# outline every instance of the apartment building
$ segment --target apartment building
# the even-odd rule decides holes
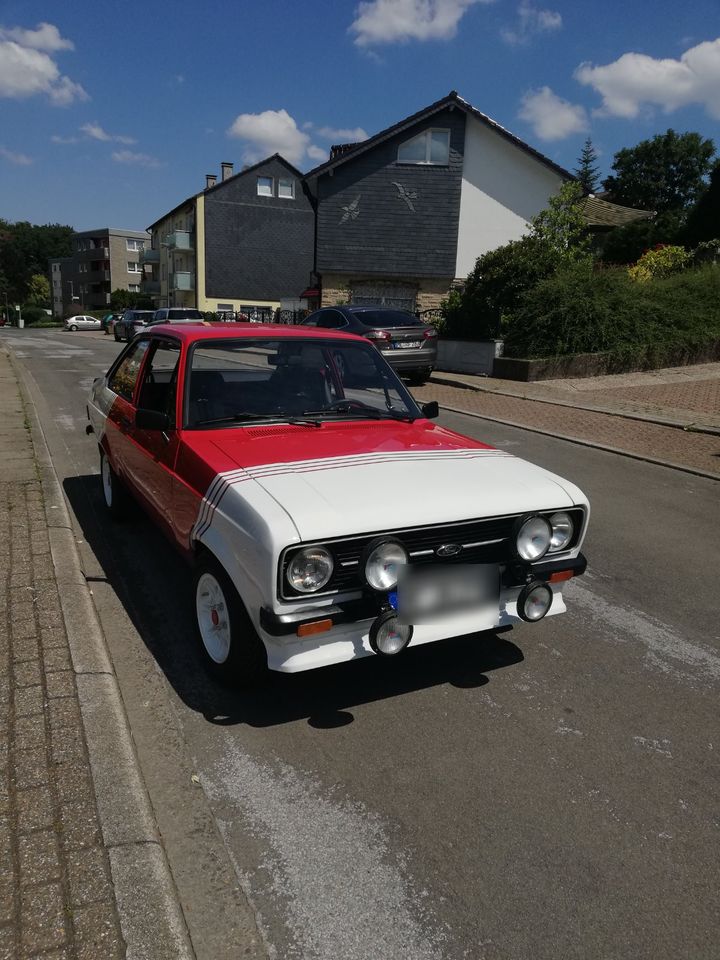
[[[277,154],[234,175],[232,163],[222,163],[220,183],[216,175],[207,175],[204,189],[181,203],[149,226],[153,241],[142,253],[142,261],[152,272],[146,276],[143,290],[161,306],[194,307],[204,311],[237,311],[267,316],[278,307],[300,305],[300,297],[310,281],[313,258],[314,230],[314,211],[300,171]]]
[[[109,307],[112,290],[120,289],[140,293],[143,278],[142,253],[149,240],[148,232],[108,228],[77,232],[72,236],[72,257],[50,260],[49,268],[54,314],[60,316],[66,314],[73,304],[80,305],[89,310],[101,310]]]

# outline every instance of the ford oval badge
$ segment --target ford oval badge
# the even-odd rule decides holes
[[[462,545],[454,543],[444,544],[436,548],[435,552],[438,557],[444,558],[453,557],[460,553],[462,549]]]

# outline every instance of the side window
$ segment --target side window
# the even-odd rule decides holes
[[[152,351],[144,368],[142,384],[140,390],[138,406],[143,408],[165,413],[170,417],[171,426],[175,426],[175,401],[177,385],[177,371],[180,355],[180,344],[167,340],[157,340],[152,347]]]
[[[132,401],[135,386],[140,369],[149,344],[149,340],[141,340],[134,343],[126,353],[110,378],[108,386],[110,390],[127,400]]]
[[[323,313],[317,324],[318,327],[336,329],[347,325],[347,320],[342,314],[334,310],[328,310]]]
[[[321,320],[324,315],[324,312],[317,312],[312,314],[303,321],[303,325],[312,326],[317,326],[321,325]]]

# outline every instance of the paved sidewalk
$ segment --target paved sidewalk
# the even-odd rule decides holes
[[[549,385],[540,398],[533,389],[527,391],[516,388],[534,388],[541,385],[512,383],[515,393],[502,392],[506,381],[440,373],[422,388],[413,388],[413,394],[421,401],[437,400],[443,408],[475,415],[626,454],[638,458],[681,468],[697,474],[720,478],[720,431],[700,432],[665,425],[652,419],[632,417],[614,401],[611,413],[599,412],[584,405],[576,406],[568,390],[557,399],[551,399]],[[704,403],[704,386],[691,387],[694,400]],[[717,420],[720,428],[720,418],[707,414],[708,420]],[[663,407],[669,416],[674,407]],[[642,385],[639,389],[650,390],[651,385]],[[657,385],[659,389],[667,389],[666,385]],[[626,385],[623,390],[635,389]],[[713,403],[711,391],[709,404]]]
[[[71,522],[34,407],[24,405],[15,372],[7,354],[0,350],[0,960],[41,957],[50,960],[111,960],[125,956],[153,960],[189,960],[193,954],[181,909],[140,771],[120,694],[79,557]]]
[[[435,372],[433,382],[466,387],[488,393],[555,404],[590,411],[610,414],[686,429],[720,434],[720,363],[708,363],[636,373],[577,379],[561,379],[528,383],[460,374]]]

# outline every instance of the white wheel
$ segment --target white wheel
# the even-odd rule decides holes
[[[106,505],[111,511],[113,505],[113,488],[112,471],[107,456],[101,457],[101,473],[103,492]]]
[[[198,627],[206,653],[215,664],[222,665],[227,661],[231,646],[231,631],[227,599],[221,585],[212,573],[204,572],[198,579],[196,587],[196,611]]]
[[[69,328],[71,330],[69,331],[75,332],[79,329],[78,328],[76,324],[71,324]]]
[[[123,519],[127,511],[127,503],[128,497],[126,489],[113,470],[105,452],[101,450],[100,476],[104,501],[107,509],[115,521]]]

